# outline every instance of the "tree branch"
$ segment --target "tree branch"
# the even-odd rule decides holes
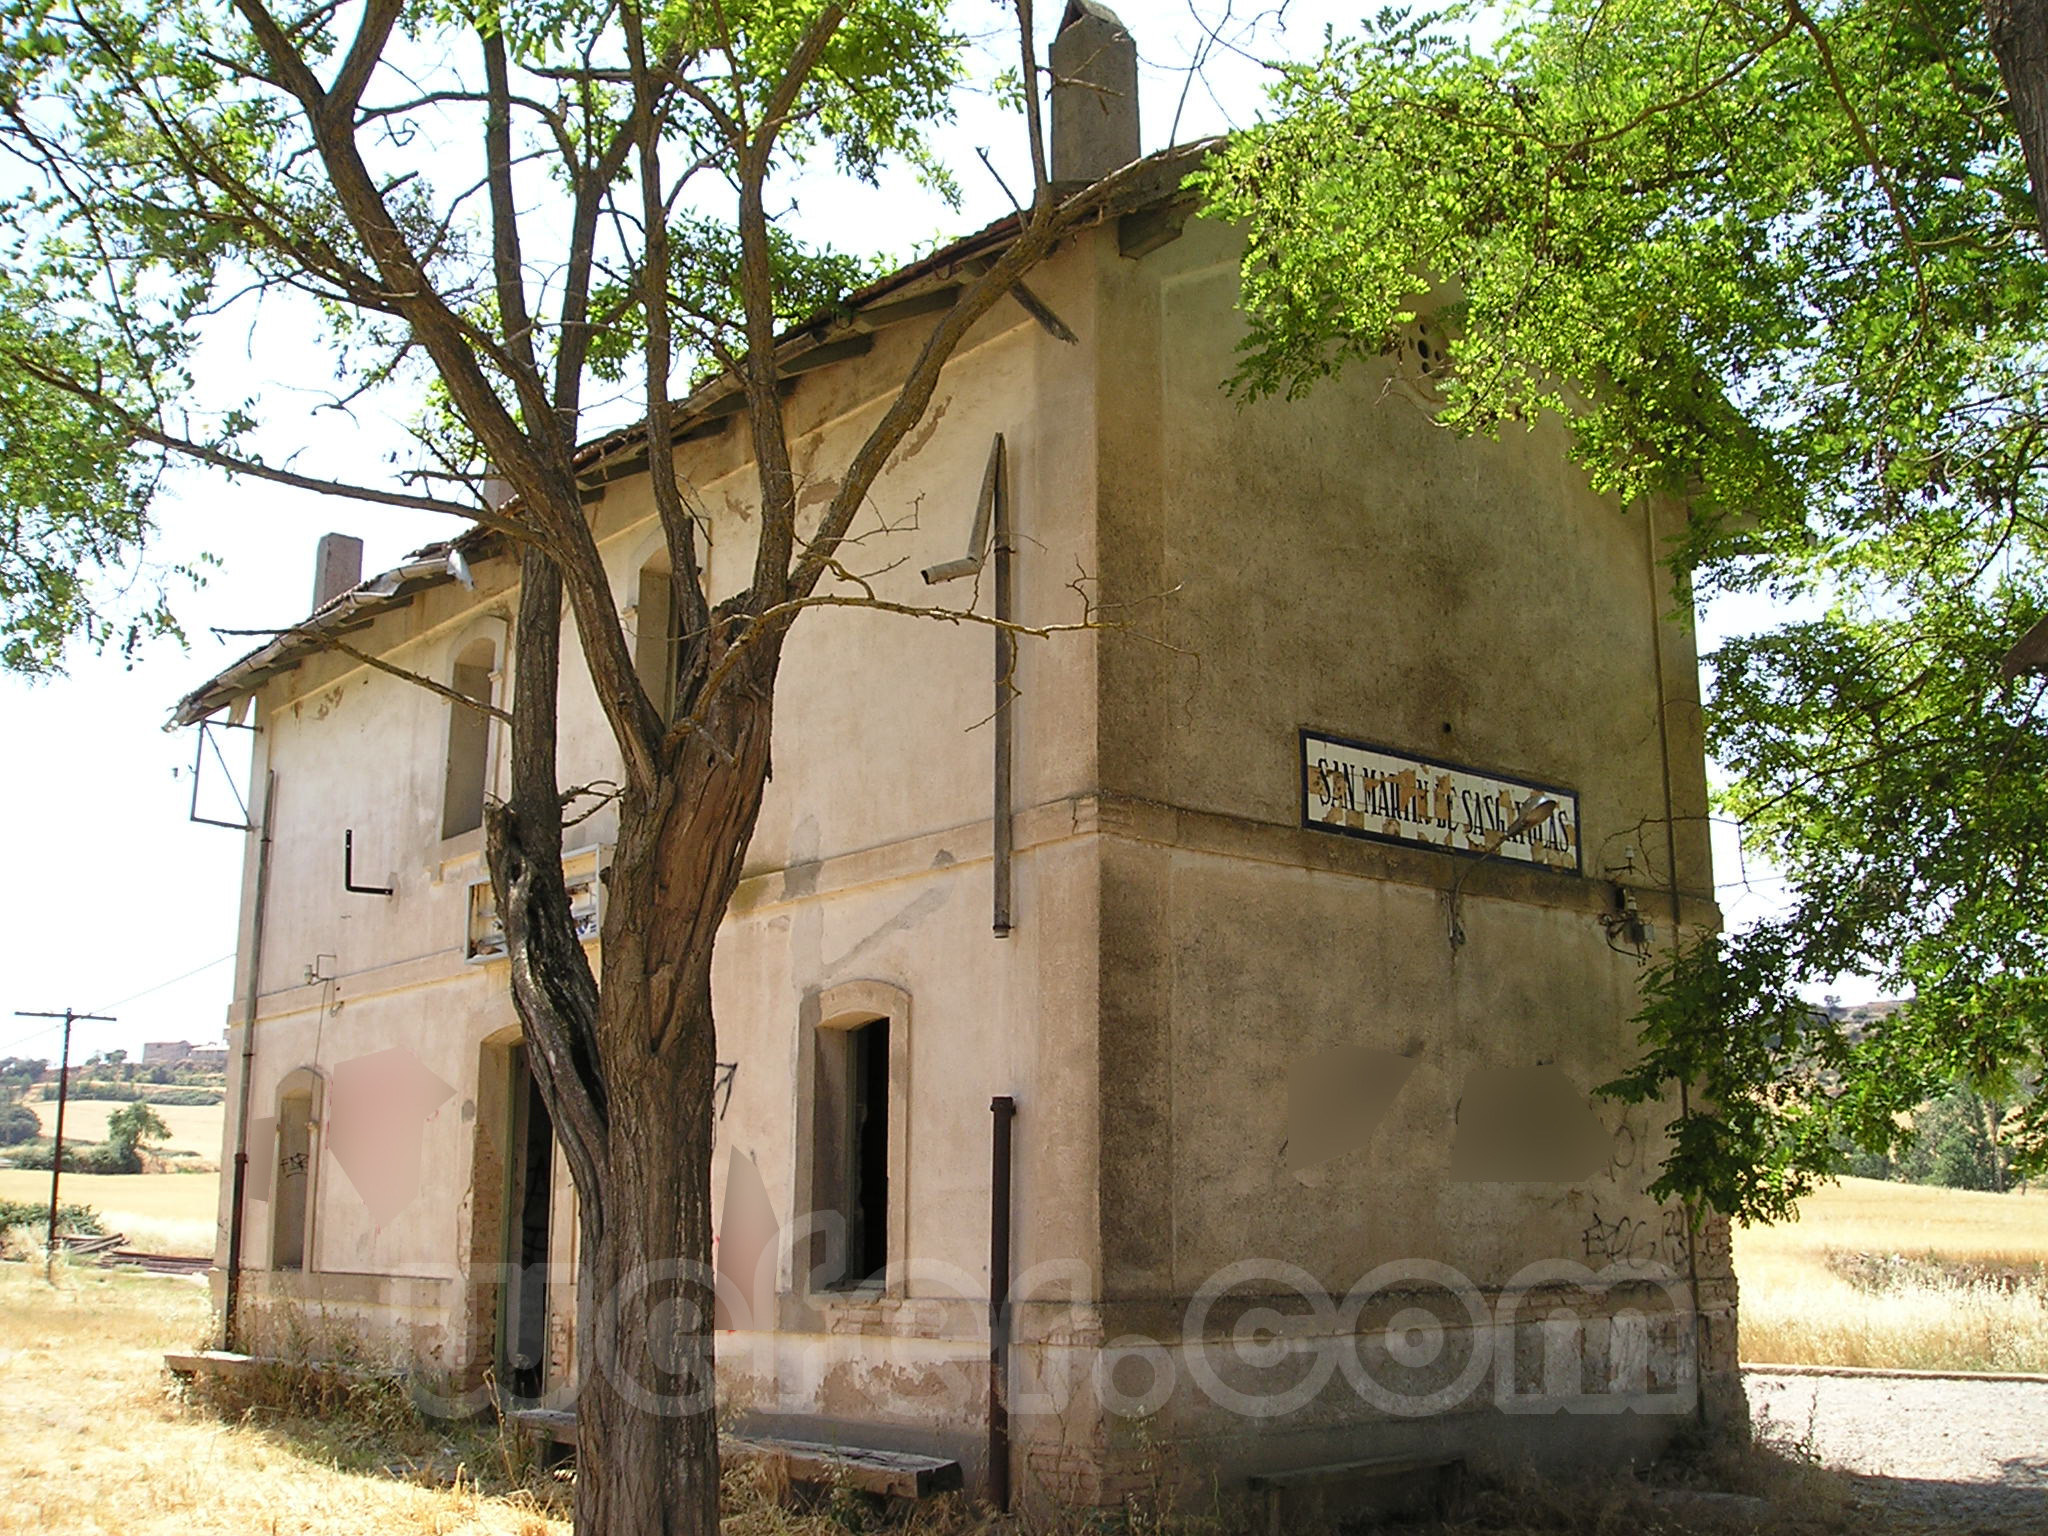
[[[216,627],[211,630],[214,635],[242,637],[267,636],[274,638],[299,637],[313,642],[318,648],[334,651],[373,669],[415,685],[452,703],[462,705],[508,725],[513,721],[510,713],[486,701],[473,698],[424,675],[403,668],[360,650],[308,623],[281,629],[236,629]]]

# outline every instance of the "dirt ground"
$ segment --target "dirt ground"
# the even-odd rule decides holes
[[[2048,1382],[1950,1379],[1893,1375],[1782,1375],[1751,1372],[1745,1377],[1753,1420],[1763,1434],[1817,1458],[1822,1465],[1856,1473],[1856,1497],[1873,1510],[1883,1509],[1929,1531],[2010,1532],[2038,1536],[2048,1533]]]

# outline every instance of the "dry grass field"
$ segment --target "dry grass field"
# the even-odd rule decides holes
[[[60,1180],[60,1199],[65,1203],[83,1203],[99,1211],[109,1231],[125,1232],[134,1248],[147,1252],[202,1256],[214,1252],[219,1192],[218,1173],[107,1175],[65,1173]],[[0,1199],[47,1202],[50,1176],[47,1172],[0,1168]]]
[[[39,1267],[0,1264],[0,1386],[8,1399],[7,1432],[0,1443],[0,1533],[63,1533],[67,1536],[224,1536],[252,1532],[347,1536],[369,1531],[440,1536],[548,1536],[568,1527],[548,1517],[535,1492],[481,1461],[499,1449],[494,1437],[453,1438],[428,1428],[388,1429],[345,1415],[322,1424],[269,1412],[226,1418],[184,1404],[166,1387],[161,1351],[203,1343],[209,1320],[206,1290],[189,1280],[123,1276],[64,1265],[54,1290],[42,1285]]]
[[[62,1261],[53,1287],[43,1285],[40,1266],[0,1262],[0,1394],[8,1405],[0,1448],[0,1536],[360,1536],[567,1536],[568,1485],[531,1467],[522,1446],[494,1428],[419,1420],[395,1387],[365,1387],[316,1403],[272,1391],[262,1402],[204,1402],[169,1384],[161,1351],[206,1343],[210,1320],[205,1287],[188,1280],[112,1273]],[[1472,1509],[1452,1526],[1429,1520],[1397,1528],[1409,1536],[1704,1536],[1921,1536],[1964,1527],[1894,1519],[1860,1499],[1851,1483],[1796,1456],[1730,1451],[1672,1472],[1681,1486],[1736,1489],[1769,1499],[1764,1523],[1751,1512],[1676,1511],[1646,1484],[1625,1474],[1582,1485],[1527,1482],[1479,1490]],[[1249,1528],[1227,1517],[1163,1514],[1144,1508],[1081,1520],[1003,1520],[950,1496],[885,1529],[897,1536],[1234,1536]],[[840,1536],[881,1529],[870,1506],[838,1494],[808,1513],[795,1512],[739,1471],[727,1485],[724,1536]]]
[[[2048,1190],[2000,1195],[1846,1178],[1803,1201],[1800,1221],[1779,1227],[1738,1229],[1734,1240],[1735,1267],[1741,1284],[1741,1349],[1746,1361],[1917,1369],[2048,1373]]]
[[[157,1105],[152,1106],[170,1129],[170,1137],[161,1144],[168,1150],[193,1153],[201,1160],[218,1165],[223,1148],[224,1105]],[[100,1100],[71,1100],[66,1107],[66,1137],[97,1142],[107,1140],[106,1126],[109,1115],[124,1106],[120,1102]],[[53,1133],[57,1105],[53,1099],[26,1101],[29,1108],[36,1113],[45,1136]]]

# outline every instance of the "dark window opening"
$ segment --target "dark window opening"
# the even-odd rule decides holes
[[[806,1261],[809,1288],[840,1290],[883,1286],[892,1257],[890,1236],[891,1114],[903,1115],[903,1104],[891,1105],[891,1019],[869,1018],[821,1026],[815,1034],[811,1201],[818,1224]]]
[[[636,666],[643,683],[664,719],[673,718],[680,706],[676,696],[683,645],[683,604],[678,601],[670,571],[651,565],[640,572],[636,608]]]
[[[889,1020],[880,1019],[848,1031],[851,1160],[847,1206],[848,1250],[846,1285],[879,1282],[888,1262]]]
[[[504,1324],[504,1377],[513,1397],[529,1401],[540,1398],[546,1389],[548,1290],[554,1136],[547,1106],[528,1067],[525,1049],[513,1051],[514,1094],[512,1191],[506,1243],[512,1271]]]

